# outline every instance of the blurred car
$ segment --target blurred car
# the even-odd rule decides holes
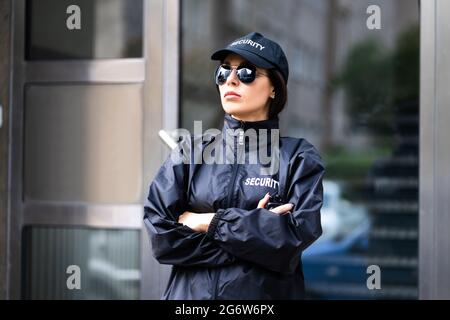
[[[325,180],[323,183],[324,189],[324,200],[321,212],[321,220],[323,232],[322,236],[316,241],[315,246],[321,243],[327,242],[332,243],[337,243],[346,238],[356,231],[356,228],[368,221],[368,215],[364,206],[351,203],[342,197],[342,187],[337,182]]]
[[[371,225],[367,210],[361,205],[354,204],[342,197],[342,187],[338,182],[330,181],[324,181],[324,201],[321,213],[321,217],[323,233],[320,238],[302,253],[302,260],[308,298],[319,299],[352,298],[358,298],[367,290],[366,285],[367,274],[365,261],[362,254],[368,247],[368,237]]]

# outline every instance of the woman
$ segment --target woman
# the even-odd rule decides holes
[[[145,205],[145,222],[152,244],[153,255],[160,263],[174,265],[163,299],[300,299],[304,297],[304,284],[301,260],[301,252],[321,235],[320,212],[323,197],[322,182],[324,167],[316,149],[304,139],[283,137],[278,140],[267,139],[266,144],[276,143],[279,147],[280,169],[268,176],[261,176],[261,163],[194,164],[192,157],[189,164],[179,163],[173,159],[182,156],[179,148],[166,160],[150,186],[148,198]],[[216,71],[215,78],[225,115],[221,138],[200,139],[195,137],[189,142],[189,146],[203,150],[212,143],[218,143],[227,148],[243,144],[242,133],[278,132],[278,115],[285,105],[287,96],[288,64],[284,53],[279,45],[258,33],[251,33],[233,42],[225,48],[214,53],[211,58],[221,62]],[[223,138],[234,129],[241,129],[231,140]],[[278,196],[278,203],[269,207],[270,196]],[[250,151],[245,149],[243,154],[247,156]],[[236,147],[233,152],[237,159]]]

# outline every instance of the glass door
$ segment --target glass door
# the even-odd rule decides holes
[[[322,211],[323,236],[303,253],[305,280],[309,299],[418,299],[418,287],[419,109],[419,52],[420,48],[419,5],[417,1],[394,1],[296,0],[279,2],[238,0],[226,1],[192,0],[182,2],[181,127],[192,130],[194,120],[202,120],[204,129],[213,127],[220,128],[223,112],[212,78],[216,64],[208,61],[211,52],[234,39],[253,31],[257,31],[279,42],[286,52],[290,66],[290,77],[288,87],[288,104],[280,116],[280,128],[283,136],[304,137],[317,146],[324,159],[327,170],[324,183],[325,201]],[[381,288],[371,287],[367,282],[375,267],[381,274]]]
[[[145,81],[144,0],[20,0],[14,2],[15,27],[14,54],[14,127],[12,137],[13,152],[10,250],[11,254],[10,298],[41,299],[135,299],[140,298],[141,254],[143,147],[142,123],[144,108],[143,90]]]

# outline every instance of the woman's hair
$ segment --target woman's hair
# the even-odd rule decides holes
[[[277,117],[279,113],[283,110],[287,102],[287,88],[286,83],[282,75],[278,70],[274,69],[269,69],[268,72],[269,78],[273,86],[274,86],[275,96],[272,100],[269,106],[269,119]]]
[[[280,71],[273,69],[268,69],[268,76],[273,86],[274,86],[275,96],[272,100],[269,106],[269,113],[268,117],[269,119],[277,117],[279,113],[283,110],[287,102],[287,86],[285,81]],[[216,90],[220,93],[219,87],[216,83]]]

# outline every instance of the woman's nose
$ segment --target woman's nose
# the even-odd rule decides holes
[[[227,79],[227,84],[230,85],[238,85],[238,82],[239,80],[237,76],[237,72],[236,69],[233,69]]]

